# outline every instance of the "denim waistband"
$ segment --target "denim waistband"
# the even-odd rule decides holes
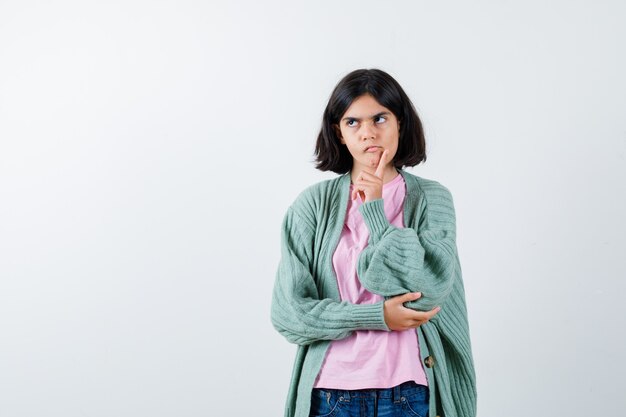
[[[428,390],[427,386],[418,384],[413,381],[407,381],[391,388],[374,388],[351,390],[324,388],[313,388],[313,394],[324,395],[327,393],[331,393],[343,398],[343,401],[349,402],[351,398],[373,397],[380,398],[392,398],[395,402],[399,401],[402,396],[406,397],[414,394],[422,390]]]

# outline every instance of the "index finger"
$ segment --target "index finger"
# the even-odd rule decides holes
[[[386,158],[388,151],[389,150],[385,149],[381,155],[375,174],[377,177],[382,178],[383,172],[386,165]]]

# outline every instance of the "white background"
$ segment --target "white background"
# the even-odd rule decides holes
[[[620,415],[626,405],[622,375],[626,372],[624,322],[626,226],[626,7],[622,1],[345,1],[285,2],[126,1],[0,1],[0,413],[1,417],[155,416],[282,416],[295,348],[274,330],[269,319],[271,290],[279,257],[280,222],[288,205],[304,187],[337,174],[314,170],[313,150],[324,107],[335,84],[354,68],[381,68],[396,78],[411,97],[427,129],[428,161],[409,172],[439,181],[452,191],[457,213],[458,244],[465,285],[478,385],[478,412],[481,417]]]

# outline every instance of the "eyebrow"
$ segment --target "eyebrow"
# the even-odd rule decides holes
[[[390,115],[390,112],[384,111],[382,112],[380,112],[370,117],[371,118],[373,119],[378,117],[381,116],[385,116]],[[342,119],[341,120],[341,121],[348,120],[352,120],[361,121],[361,119],[359,118],[347,116]]]

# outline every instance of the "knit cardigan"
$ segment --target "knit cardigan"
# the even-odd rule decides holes
[[[345,221],[351,178],[349,173],[313,184],[300,193],[288,208],[281,224],[281,256],[274,282],[271,305],[271,321],[275,329],[297,347],[285,408],[284,417],[308,417],[313,385],[331,341],[347,337],[355,330],[391,331],[384,320],[383,301],[395,296],[420,290],[422,298],[404,303],[406,307],[422,311],[441,306],[441,310],[429,321],[416,328],[421,357],[424,362],[430,393],[429,417],[475,417],[477,396],[463,281],[456,243],[456,219],[452,196],[448,189],[438,182],[398,169],[407,184],[403,212],[404,228],[394,227],[387,219],[382,198],[365,202],[358,208],[370,233],[368,244],[357,258],[357,275],[363,287],[373,293],[383,296],[383,300],[373,304],[355,304],[341,300],[332,260]]]

